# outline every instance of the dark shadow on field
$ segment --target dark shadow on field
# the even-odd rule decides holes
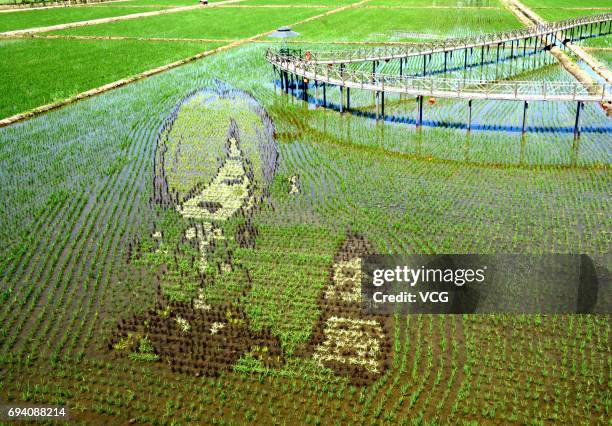
[[[349,232],[335,254],[329,272],[327,282],[318,299],[320,314],[319,319],[314,327],[310,341],[302,356],[311,356],[324,366],[345,377],[354,385],[367,385],[377,380],[391,365],[391,333],[393,321],[393,316],[364,314],[361,305],[361,258],[375,252],[374,246],[362,236]]]
[[[108,350],[117,349],[116,353],[129,353],[131,358],[135,360],[145,359],[147,354],[152,354],[152,361],[160,361],[170,366],[172,372],[184,373],[199,376],[215,376],[224,371],[230,371],[236,362],[247,353],[268,368],[279,367],[283,362],[279,339],[266,329],[256,333],[251,330],[250,323],[245,313],[240,306],[230,303],[213,306],[204,305],[199,307],[193,300],[189,303],[173,302],[163,295],[158,285],[156,306],[145,313],[120,322],[116,333],[108,343]],[[143,349],[143,341],[150,345],[150,350]],[[187,330],[183,324],[189,324]],[[250,279],[247,272],[245,279]]]

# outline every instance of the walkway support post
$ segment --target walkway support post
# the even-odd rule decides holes
[[[527,115],[528,105],[528,101],[525,101],[524,104],[523,112],[522,125],[522,132],[524,135],[526,131]]]
[[[581,136],[580,135],[580,125],[581,109],[582,111],[584,105],[582,101],[578,101],[577,103],[577,107],[575,119],[574,133],[575,137]]]
[[[469,133],[471,131],[472,113],[472,99],[471,99],[469,100],[468,101],[468,124],[467,129]]]
[[[348,112],[350,109],[350,89],[348,86],[346,89],[346,108]]]
[[[418,96],[417,99],[418,106],[417,119],[417,127],[421,127],[422,126],[423,116],[423,96]]]
[[[284,73],[285,91],[286,94],[289,94],[289,78],[288,73],[286,70]]]
[[[314,81],[315,93],[315,101],[314,103],[316,109],[318,106],[318,81],[316,80]]]
[[[380,108],[379,106],[380,92],[376,91],[378,92],[375,92],[375,108],[376,112],[375,116],[377,121],[380,117],[380,113],[379,112]]]
[[[447,71],[447,56],[448,52],[446,51],[444,51],[444,75],[446,75]]]
[[[342,85],[339,87],[340,91],[340,112],[343,113],[344,111],[344,88]],[[340,76],[342,80],[343,84],[344,82],[344,64],[340,64],[340,69],[339,67],[340,72]]]
[[[482,45],[481,50],[481,65],[480,63],[481,68],[483,67],[484,63],[484,56],[485,58],[484,51],[484,45]]]
[[[323,90],[323,107],[325,108],[327,107],[326,94],[326,89],[327,83],[323,82],[322,86]]]
[[[385,93],[383,90],[381,93],[381,117],[384,121],[385,113]]]

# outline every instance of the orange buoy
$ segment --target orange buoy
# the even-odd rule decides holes
[[[430,97],[428,101],[430,105],[434,105],[436,102],[436,98],[432,97]]]

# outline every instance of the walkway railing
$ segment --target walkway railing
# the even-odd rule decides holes
[[[429,96],[447,98],[505,100],[528,101],[570,101],[591,102],[612,101],[612,93],[609,86],[594,84],[590,87],[578,82],[518,81],[513,80],[489,81],[452,78],[411,77],[378,73],[372,73],[345,68],[341,69],[330,64],[319,63],[273,50],[267,50],[267,60],[282,71],[317,82],[322,82],[336,86],[380,92],[403,93],[418,96]]]

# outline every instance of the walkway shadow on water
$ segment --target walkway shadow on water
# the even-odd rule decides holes
[[[343,113],[358,117],[362,117],[377,121],[383,121],[391,123],[396,123],[412,125],[417,125],[417,120],[411,117],[385,114],[384,118],[377,118],[375,112],[364,111],[344,108]],[[470,129],[473,131],[500,131],[518,133],[522,133],[522,127],[518,125],[497,124],[493,125],[472,122]],[[574,126],[540,126],[526,125],[526,133],[559,133],[574,134]],[[421,126],[432,127],[468,130],[468,123],[437,120],[430,120],[424,119]],[[612,124],[607,126],[596,126],[582,125],[580,128],[580,133],[598,133],[605,134],[612,133]],[[307,101],[309,105],[320,107],[340,112],[340,105],[327,100],[327,105],[323,107],[322,101],[314,97],[309,95]],[[290,89],[288,94],[294,97],[300,101],[304,101],[302,90],[298,88]],[[275,80],[274,83],[280,89],[280,80]],[[314,85],[308,83],[308,90],[314,89]]]

